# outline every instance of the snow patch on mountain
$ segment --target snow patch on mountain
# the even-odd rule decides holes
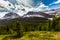
[[[3,18],[4,19],[11,19],[20,17],[18,14],[11,12],[6,14],[5,15]]]
[[[0,12],[0,18],[1,18],[6,14],[9,12]]]

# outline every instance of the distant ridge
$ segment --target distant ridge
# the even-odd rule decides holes
[[[53,16],[55,15],[50,15],[43,12],[33,12],[31,11],[29,12],[23,16],[26,17],[43,17],[48,19],[49,18],[55,17]]]
[[[5,15],[3,18],[6,19],[11,19],[21,17],[17,14],[12,12],[6,14]]]

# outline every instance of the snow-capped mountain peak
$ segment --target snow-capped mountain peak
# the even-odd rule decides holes
[[[11,12],[6,14],[5,15],[3,18],[4,19],[11,19],[20,17],[18,14]]]

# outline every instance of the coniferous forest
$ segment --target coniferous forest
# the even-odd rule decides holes
[[[34,20],[33,19],[29,19],[28,18],[26,19],[25,20],[23,19],[21,20],[21,18],[19,19],[19,18],[16,18],[16,19],[10,19],[10,20],[5,19],[5,20],[4,19],[2,23],[0,23],[0,35],[9,35],[5,37],[2,40],[6,39],[6,40],[8,40],[9,38],[12,38],[11,40],[15,39],[18,40],[18,39],[15,38],[20,38],[23,37],[26,34],[30,35],[32,37],[34,36],[34,37],[38,35],[34,35],[35,34],[34,32],[38,32],[38,33],[41,33],[44,34],[45,32],[48,35],[48,34],[51,35],[49,37],[53,35],[48,33],[48,32],[54,33],[54,32],[57,33],[60,32],[60,17],[57,18],[55,17],[53,18],[53,20],[46,20],[45,18],[44,20],[35,20],[36,18],[34,18]],[[54,39],[52,39],[51,38],[49,39],[48,37],[47,39],[45,38],[45,39],[42,38],[42,39],[40,38],[40,39],[36,39],[36,40],[40,40],[41,39],[41,40],[45,40],[46,39],[46,40],[54,40]],[[34,34],[28,34],[30,32],[34,33]],[[5,20],[7,20],[6,22]],[[27,20],[29,20],[27,21]],[[58,40],[59,40],[60,38]],[[20,39],[19,40],[20,40]],[[33,40],[34,40],[34,39]]]

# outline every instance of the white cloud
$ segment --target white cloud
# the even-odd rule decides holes
[[[25,6],[32,7],[33,1],[31,0],[18,0],[16,1],[20,4],[23,4]]]
[[[39,11],[44,10],[44,9],[48,9],[48,6],[47,6],[42,3],[41,2],[39,7],[37,7],[38,12]]]
[[[51,5],[60,3],[60,0],[57,0],[57,1],[50,4]]]
[[[46,8],[47,10],[48,6],[47,6],[42,3],[40,3],[40,5],[38,7],[34,8],[30,8],[29,11],[43,11],[44,9],[42,8]]]
[[[36,7],[37,8],[32,7],[33,1],[31,0],[16,0],[19,4],[20,5],[15,5],[15,7],[16,7],[14,12],[18,11],[18,9],[24,9],[28,12],[29,11],[35,11],[36,9],[36,11],[40,10],[44,8],[48,8],[48,6],[45,6],[41,1],[40,6]],[[14,7],[13,4],[8,1],[0,0],[0,5],[12,11],[13,10],[9,9]],[[11,4],[11,6],[7,5],[10,4]],[[24,6],[25,4],[27,6]],[[22,5],[23,3],[24,5]]]
[[[10,8],[14,8],[13,4],[8,1],[0,0],[0,6],[6,8],[4,9],[8,9],[9,11]],[[9,7],[9,5],[10,5],[10,6]]]
[[[43,8],[49,9],[48,8],[48,6],[46,6],[42,3],[40,3],[40,6],[36,7],[37,8],[31,7],[31,8],[24,6],[20,4],[21,5],[15,5],[16,8],[15,11],[16,12],[20,15],[22,16],[23,15],[30,11],[37,11],[35,12],[39,11],[44,10]],[[20,10],[22,9],[25,9],[25,11]]]
[[[60,3],[60,0],[58,0],[54,3],[56,4]]]

